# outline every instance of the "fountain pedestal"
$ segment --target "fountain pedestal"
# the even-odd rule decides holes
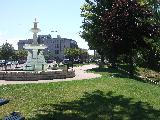
[[[38,21],[37,23],[35,18],[34,27],[35,28],[31,28],[31,30],[33,33],[33,40],[32,44],[25,44],[24,48],[27,50],[28,50],[27,62],[24,64],[23,69],[24,70],[42,71],[45,71],[46,70],[48,66],[46,62],[45,61],[44,55],[43,54],[43,50],[48,47],[43,44],[38,44],[37,39],[37,34],[40,30],[41,29],[37,28],[37,25]]]

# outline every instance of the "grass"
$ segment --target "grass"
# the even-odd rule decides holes
[[[19,111],[25,116],[27,120],[123,120],[156,120],[160,119],[160,87],[146,83],[141,82],[130,78],[125,74],[123,72],[112,69],[106,68],[100,69],[96,69],[88,70],[91,72],[95,72],[103,75],[101,78],[80,81],[60,82],[54,83],[36,84],[10,85],[0,86],[0,98],[5,98],[10,99],[9,103],[3,106],[0,106],[0,119],[4,116],[8,114],[13,111]]]

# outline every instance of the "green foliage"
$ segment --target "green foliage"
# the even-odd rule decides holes
[[[149,39],[145,38],[145,41],[150,44],[150,48],[148,49],[146,49],[143,51],[144,55],[143,54],[145,61],[144,63],[146,66],[147,67],[154,70],[160,71],[160,63],[158,62],[160,59],[160,2],[157,0],[147,0],[148,4],[147,5],[151,7],[153,11],[154,12],[153,17],[150,21],[152,23],[157,25],[158,26],[157,31],[158,36],[157,34],[157,36],[151,39]]]
[[[73,58],[78,56],[84,53],[83,52],[81,49],[77,48],[66,48],[64,54],[66,55],[64,56],[72,57],[73,57]]]
[[[12,56],[12,60],[17,61],[19,60],[18,51],[17,52],[16,50]]]
[[[113,6],[111,10],[106,11],[106,13],[103,17],[104,29],[104,35],[107,44],[108,43],[110,47],[111,45],[111,51],[113,48],[115,52],[119,54],[123,53],[128,54],[132,54],[130,53],[134,50],[132,49],[138,49],[141,47],[147,48],[150,46],[144,41],[144,37],[151,38],[153,38],[155,34],[156,32],[157,34],[157,26],[148,21],[149,20],[153,17],[153,12],[148,8],[150,7],[142,6],[135,0],[131,1],[127,0],[121,1],[122,0],[118,1],[115,0],[113,3]]]
[[[102,37],[102,19],[101,19],[103,15],[104,14],[106,9],[110,9],[112,0],[96,0],[93,2],[90,0],[86,0],[86,2],[81,8],[81,17],[83,17],[84,18],[83,23],[84,24],[80,27],[84,30],[81,33],[81,37],[87,41],[90,48],[90,49],[94,49],[97,50],[101,55],[105,51],[104,49],[106,46]]]
[[[52,52],[48,51],[47,54],[44,55],[46,61],[47,60],[53,59],[54,55]]]
[[[11,44],[10,44],[6,42],[6,43],[2,45],[1,51],[1,55],[2,59],[7,60],[12,59],[12,55],[13,56],[15,51]]]
[[[18,50],[17,53],[18,59],[22,60],[26,59],[28,54],[27,51],[28,50],[22,49],[20,50]]]
[[[150,52],[156,56],[153,57],[155,61],[153,65],[155,67],[158,61],[160,54],[159,50],[160,42],[159,44],[160,22],[160,14],[159,10],[160,6],[159,2],[156,0],[146,0],[148,1],[140,0],[131,0],[133,1],[127,0],[86,0],[86,2],[81,8],[81,15],[84,19],[82,26],[83,31],[81,33],[81,37],[85,39],[88,43],[91,49],[95,49],[101,56],[105,55],[111,61],[113,65],[116,65],[117,57],[124,54],[129,57],[128,61],[130,64],[131,71],[130,72],[132,75],[134,68],[134,62],[133,57],[137,56],[141,49],[146,49]],[[145,60],[144,58],[141,59]]]

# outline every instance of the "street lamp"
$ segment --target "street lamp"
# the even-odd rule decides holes
[[[58,32],[56,31],[50,31],[53,32]]]
[[[57,30],[53,31],[50,32],[57,32]]]

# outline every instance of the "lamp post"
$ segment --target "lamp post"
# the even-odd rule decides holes
[[[53,31],[50,32],[57,32],[57,30]]]

